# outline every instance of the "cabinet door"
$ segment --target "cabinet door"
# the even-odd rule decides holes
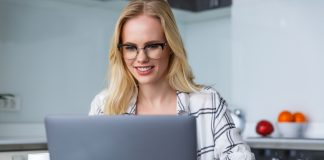
[[[40,150],[38,151],[21,151],[5,152],[0,152],[0,160],[28,160],[28,154],[42,153],[46,153],[49,151],[44,150]]]

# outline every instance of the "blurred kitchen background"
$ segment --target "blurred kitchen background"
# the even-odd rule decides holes
[[[258,136],[255,132],[255,124],[262,119],[267,119],[275,124],[278,115],[282,110],[299,111],[305,114],[308,118],[309,122],[304,138],[324,138],[323,94],[324,88],[324,9],[324,1],[320,0],[233,0],[232,5],[195,12],[173,9],[188,53],[190,63],[196,77],[196,82],[214,86],[228,102],[230,109],[240,108],[245,116],[245,127],[243,134],[245,138]],[[128,1],[116,0],[0,0],[0,93],[3,99],[11,97],[11,102],[3,100],[0,104],[0,137],[17,137],[32,138],[41,141],[45,134],[43,123],[44,116],[54,114],[78,114],[87,115],[92,98],[105,86],[106,67],[108,63],[108,51],[115,23],[121,10]]]

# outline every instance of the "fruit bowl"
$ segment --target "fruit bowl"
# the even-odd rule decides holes
[[[281,137],[286,138],[302,138],[304,137],[304,133],[306,129],[307,125],[307,123],[288,122],[278,122],[277,125],[278,130]]]

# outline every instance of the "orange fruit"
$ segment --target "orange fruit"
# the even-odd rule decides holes
[[[293,118],[294,122],[303,123],[307,121],[307,119],[305,115],[304,114],[300,112],[297,112],[293,114]]]
[[[281,112],[280,113],[278,117],[278,122],[293,122],[293,114],[290,112],[286,110],[285,110]]]

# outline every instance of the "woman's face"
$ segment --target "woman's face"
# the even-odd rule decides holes
[[[124,61],[128,69],[138,82],[139,85],[145,85],[156,84],[161,83],[167,79],[164,78],[167,73],[169,63],[170,51],[169,47],[164,45],[165,41],[166,42],[163,30],[160,21],[156,18],[149,16],[145,15],[141,15],[130,19],[124,24],[122,31],[122,43],[123,47],[121,51],[122,51]],[[124,55],[128,52],[136,52],[136,46],[138,51],[136,56],[133,60]],[[157,52],[161,56],[155,56]],[[145,47],[146,53],[143,48]]]

